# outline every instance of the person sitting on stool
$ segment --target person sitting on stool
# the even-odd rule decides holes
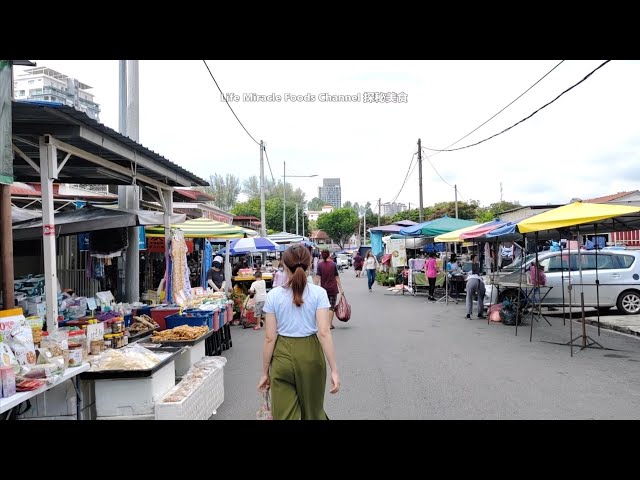
[[[467,277],[466,290],[466,304],[467,312],[466,319],[471,319],[472,308],[473,304],[473,296],[477,294],[478,298],[478,318],[485,318],[483,314],[484,310],[484,304],[483,302],[485,294],[485,288],[484,281],[479,274],[479,265],[475,263],[472,267],[472,273]]]

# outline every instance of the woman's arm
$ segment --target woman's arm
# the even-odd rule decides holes
[[[258,390],[263,391],[263,392],[269,389],[270,385],[269,374],[269,369],[271,362],[277,336],[276,319],[274,313],[265,313],[265,337],[263,345],[262,362],[262,376],[258,385]]]
[[[340,380],[335,359],[335,354],[332,336],[330,330],[331,322],[329,310],[328,308],[321,308],[316,310],[316,320],[318,328],[318,337],[331,371],[331,381],[332,387],[329,393],[336,393],[340,387]]]

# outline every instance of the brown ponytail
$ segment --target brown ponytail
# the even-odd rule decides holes
[[[297,245],[289,248],[285,251],[282,258],[283,262],[292,274],[287,284],[292,290],[293,294],[293,301],[296,306],[301,306],[303,303],[303,293],[307,283],[307,277],[306,273],[311,263],[311,257],[307,248],[303,246]]]

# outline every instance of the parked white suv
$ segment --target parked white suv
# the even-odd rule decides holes
[[[602,310],[607,310],[615,306],[621,314],[640,314],[640,251],[622,250],[602,250],[597,252],[597,279],[600,287],[596,289],[596,251],[572,251],[569,258],[568,252],[542,252],[538,254],[538,260],[543,267],[547,280],[546,284],[552,288],[542,303],[543,306],[557,306],[573,304],[580,305],[582,288],[584,288],[584,303],[586,307],[598,307]],[[518,282],[518,271],[528,271],[535,258],[535,254],[528,254],[522,263],[519,259],[500,273],[497,282]],[[500,298],[496,298],[496,288],[491,285],[486,285],[485,303],[496,303],[508,298],[512,300],[517,299],[518,288],[500,289]],[[582,286],[580,279],[579,259],[582,263]],[[572,286],[571,290],[567,289],[570,281]]]

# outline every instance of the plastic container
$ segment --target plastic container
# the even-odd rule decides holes
[[[207,324],[210,330],[213,329],[213,317],[217,314],[217,310],[203,310],[191,309],[189,310],[183,311],[183,315],[188,316],[192,316],[196,317],[205,316],[207,317]]]
[[[86,334],[84,330],[76,330],[68,332],[68,343],[69,349],[79,348],[82,353],[82,359],[86,361],[88,358],[89,351],[89,347],[87,343],[87,338]]]
[[[7,398],[11,396],[16,394],[16,377],[12,366],[2,366],[0,369],[0,398]]]
[[[131,325],[132,321],[133,314],[128,314],[123,317],[125,327],[129,327]]]
[[[174,328],[166,325],[165,319],[166,317],[180,313],[180,307],[159,306],[161,307],[156,307],[150,310],[150,315],[155,322],[159,325],[159,330],[164,330],[168,328]]]
[[[193,327],[202,326],[208,326],[208,315],[193,315],[189,316],[185,315],[176,314],[165,317],[166,324],[166,328],[171,329],[182,325],[195,326]]]

